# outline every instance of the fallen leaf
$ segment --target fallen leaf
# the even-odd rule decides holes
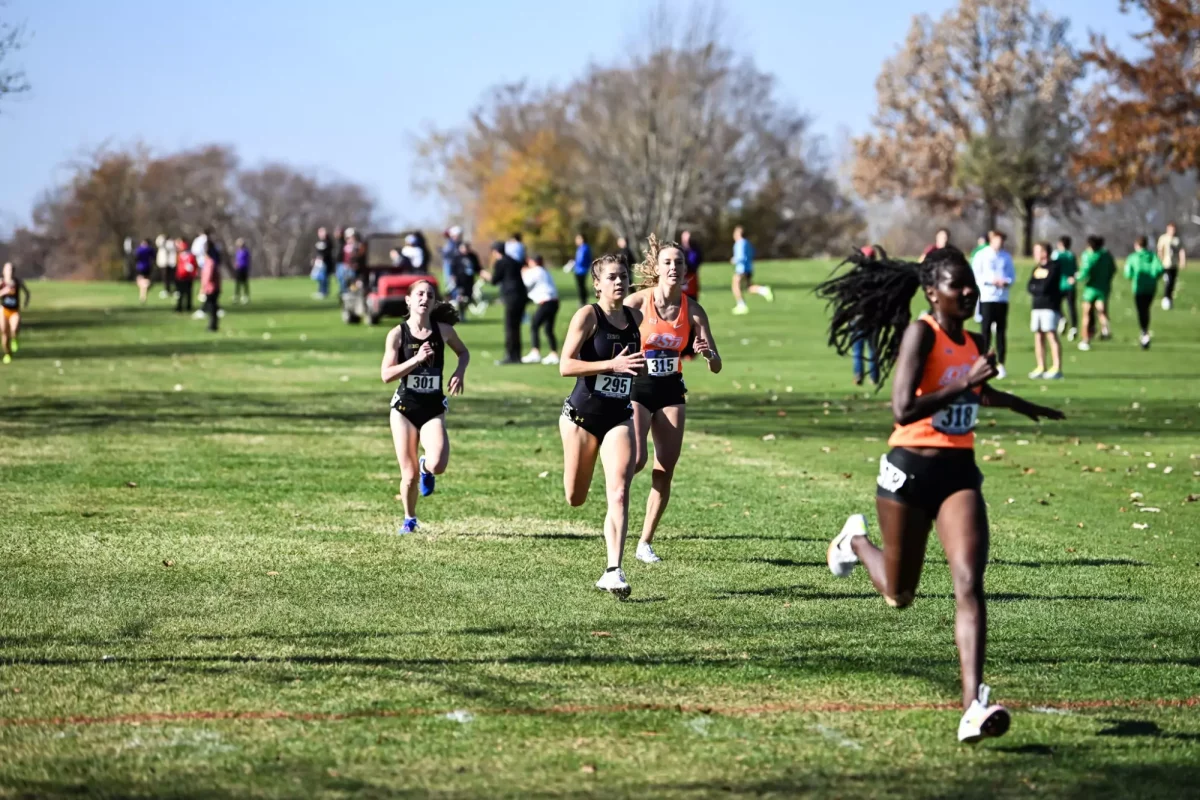
[[[1071,553],[1077,552],[1076,551],[1076,549],[1074,548],[1066,548],[1066,552]]]
[[[1157,464],[1153,462],[1151,462],[1147,464],[1147,468],[1152,470],[1157,469]]]
[[[596,766],[592,764],[584,764],[580,769],[580,773],[591,774],[595,774],[597,770]]]
[[[540,478],[544,478],[548,477],[549,473],[549,471],[544,471],[540,473],[539,473],[538,477]]]
[[[784,410],[780,409],[777,413],[778,418],[779,417],[786,417],[788,413]]]
[[[1036,468],[1026,468],[1022,471],[1024,475],[1032,475],[1037,473]]]
[[[1083,522],[1079,522],[1078,524],[1077,522],[1077,527],[1082,529],[1083,528],[1085,527]]]
[[[268,571],[266,574],[269,576],[278,576],[280,573],[277,571]]]
[[[1102,473],[1106,470],[1102,467],[1095,467],[1091,470],[1096,473]]]
[[[400,502],[404,501],[403,500],[403,495],[399,493],[394,496],[394,500]]]
[[[721,502],[714,502],[716,503],[712,503],[708,506],[711,508],[724,507],[725,504]]]
[[[773,434],[767,434],[762,437],[762,441],[775,441],[777,437]]]
[[[138,484],[134,481],[130,481],[125,484],[129,488],[137,488]]]
[[[1144,523],[1133,523],[1131,527],[1138,530],[1144,530],[1148,529],[1149,525]]]
[[[164,559],[162,563],[166,567],[173,567],[176,563],[172,560],[168,559]]]
[[[1044,499],[1039,499],[1038,502],[1041,505],[1045,506],[1049,506],[1050,505],[1048,500]]]
[[[1105,451],[1110,449],[1110,447],[1103,443],[1098,443],[1095,448],[1099,451]]]
[[[1006,503],[1008,504],[1012,504],[1016,502],[1015,500],[1016,499],[1011,497],[1007,499]]]
[[[828,453],[832,452],[832,448],[828,446],[824,446],[820,448],[823,453]]]
[[[993,457],[990,455],[984,455],[982,458],[983,461],[988,462],[992,461]]]
[[[179,392],[183,391],[183,387],[184,388],[182,384],[175,384],[173,388],[174,392]]]
[[[1200,495],[1196,494],[1190,494],[1185,498],[1185,502],[1189,503],[1193,503],[1199,501],[1200,501]]]
[[[1163,474],[1169,474],[1173,472],[1173,467],[1169,466],[1167,466],[1162,470]]]
[[[1144,499],[1144,495],[1140,492],[1131,492],[1130,497],[1131,500],[1140,500]]]
[[[592,631],[590,635],[594,637],[601,638],[608,638],[612,636],[611,632],[605,631]]]
[[[1029,445],[1031,443],[1027,440],[1019,440],[1018,439],[1017,444],[1021,446]]]
[[[1003,457],[1008,453],[1002,448],[997,448],[994,454],[996,458],[1001,458]]]
[[[847,473],[842,473],[842,477],[845,479],[851,479],[852,477],[852,473],[851,473],[845,472]]]
[[[1145,506],[1139,509],[1140,512],[1155,513],[1161,513],[1161,508]]]

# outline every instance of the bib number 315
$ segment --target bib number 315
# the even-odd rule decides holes
[[[632,381],[630,377],[614,375],[602,374],[597,376],[595,386],[595,393],[605,397],[616,398],[628,398],[631,391]]]

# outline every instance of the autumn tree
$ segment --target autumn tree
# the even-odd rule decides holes
[[[1084,58],[1101,72],[1086,100],[1087,136],[1075,163],[1086,190],[1098,201],[1116,200],[1140,188],[1156,186],[1174,174],[1192,172],[1200,167],[1200,3],[1196,0],[1121,0],[1122,13],[1142,12],[1150,26],[1133,36],[1141,45],[1139,58],[1127,58],[1116,51],[1104,37],[1094,35]]]
[[[1035,208],[1068,208],[1075,202],[1069,172],[1064,166],[1078,139],[1079,124],[1073,97],[1081,72],[1079,60],[1067,40],[1068,21],[1032,9],[1029,0],[965,0],[936,21],[923,14],[915,17],[903,48],[885,63],[877,81],[878,109],[873,120],[875,131],[856,140],[852,182],[859,193],[869,199],[901,197],[916,200],[935,211],[957,215],[980,207],[991,226],[1003,211],[1013,209],[1024,221],[1027,249],[1031,241]]]

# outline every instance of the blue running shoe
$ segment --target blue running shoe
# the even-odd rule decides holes
[[[435,489],[436,476],[432,473],[425,470],[425,458],[422,456],[419,461],[420,466],[419,481],[419,490],[421,496],[428,496],[434,493]]]
[[[406,518],[398,533],[402,535],[405,534],[417,532],[419,528],[418,521],[415,517],[413,518]]]

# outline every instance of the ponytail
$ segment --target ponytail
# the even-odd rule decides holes
[[[847,354],[858,340],[864,341],[874,350],[882,384],[895,364],[904,332],[912,320],[911,306],[913,298],[921,288],[935,286],[940,269],[955,266],[969,268],[965,256],[956,248],[947,246],[930,252],[921,264],[888,258],[884,252],[876,261],[857,250],[835,268],[834,272],[848,264],[852,267],[840,275],[832,276],[817,286],[815,291],[831,310],[828,344],[841,355]]]
[[[430,318],[433,323],[440,323],[455,326],[460,320],[459,313],[453,304],[445,300],[439,300],[432,308],[430,312]],[[410,294],[418,285],[427,284],[437,295],[437,286],[430,280],[421,280],[416,282],[409,287]],[[402,302],[402,308],[399,316],[404,319],[408,319],[410,312],[407,296]]]

